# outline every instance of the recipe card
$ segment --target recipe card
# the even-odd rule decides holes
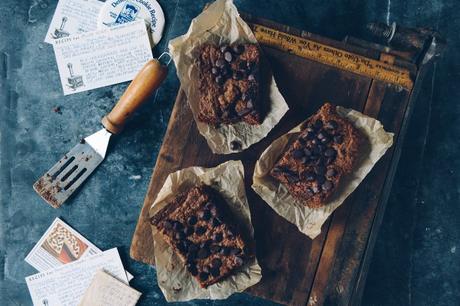
[[[141,295],[140,292],[130,287],[102,270],[100,270],[95,275],[89,287],[86,291],[78,306],[135,306]]]
[[[31,265],[40,272],[55,268],[62,265],[103,252],[88,240],[60,219],[56,218],[40,239],[26,257],[25,261]]]
[[[39,273],[26,277],[26,282],[34,305],[59,306],[77,306],[84,295],[94,277],[99,270],[103,270],[124,283],[128,285],[128,280],[117,249],[113,248],[102,253],[58,267],[58,268]]]
[[[51,44],[56,39],[67,37],[84,32],[96,31],[97,27],[97,22],[100,10],[104,2],[97,0],[60,0],[58,3],[54,14],[44,41]]]
[[[111,28],[81,34],[55,40],[53,45],[64,95],[76,93],[132,80],[145,64],[152,59],[152,52],[146,25],[143,20],[134,22]]]

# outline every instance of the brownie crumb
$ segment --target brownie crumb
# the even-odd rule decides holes
[[[53,112],[58,114],[62,115],[62,111],[60,106],[57,106],[53,108]]]

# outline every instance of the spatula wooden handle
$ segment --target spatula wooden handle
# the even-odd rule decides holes
[[[167,66],[161,64],[156,58],[148,62],[137,75],[128,87],[122,96],[109,114],[106,115],[102,120],[103,126],[110,132],[114,134],[120,133],[123,129],[126,122],[135,111],[144,103],[154,90],[158,88],[166,77],[167,73]]]

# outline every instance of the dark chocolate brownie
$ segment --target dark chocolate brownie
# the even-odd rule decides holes
[[[220,124],[230,124],[242,121],[252,125],[257,125],[262,122],[261,113],[261,108],[259,96],[259,73],[260,51],[257,45],[253,44],[238,44],[218,46],[210,44],[207,44],[201,47],[198,63],[199,69],[199,90],[200,98],[198,119],[203,122],[216,126]]]
[[[320,110],[306,121],[298,137],[286,150],[271,171],[270,175],[285,185],[293,196],[300,200],[303,204],[313,208],[322,206],[335,191],[343,175],[351,172],[356,161],[358,152],[363,136],[347,119],[340,116],[336,113],[336,107],[326,102]]]
[[[217,282],[226,277],[242,266],[252,256],[247,252],[246,244],[237,228],[232,221],[231,214],[224,199],[212,188],[205,185],[193,187],[179,195],[170,203],[151,218],[151,224],[157,228],[167,242],[174,249],[186,266],[188,270],[198,281],[201,287],[205,288]]]

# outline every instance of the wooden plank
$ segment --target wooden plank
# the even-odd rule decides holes
[[[422,88],[425,77],[433,67],[432,61],[429,65],[422,66],[418,73],[413,91],[407,101],[403,118],[400,125],[397,139],[395,142],[392,162],[390,166],[385,184],[383,188],[371,227],[367,245],[362,258],[357,280],[351,298],[350,304],[359,306],[364,288],[368,270],[378,232],[382,222],[389,194],[392,186],[393,178],[394,177],[401,153],[402,146],[406,132],[415,104],[415,100]]]
[[[149,209],[156,195],[159,191],[168,174],[179,169],[185,148],[187,142],[175,142],[176,133],[182,134],[185,140],[191,131],[191,127],[194,121],[191,113],[188,109],[183,91],[179,91],[174,108],[173,108],[161,149],[160,149],[156,163],[143,205],[132,241],[130,251],[131,258],[149,264],[154,264],[153,251],[153,245],[151,229],[148,219],[148,215]]]
[[[356,192],[351,195],[339,209],[333,214],[327,237],[324,243],[323,253],[321,255],[321,260],[316,271],[314,283],[311,289],[309,301],[309,304],[314,305],[323,305],[325,296],[323,293],[325,289],[329,286],[331,273],[333,266],[333,264],[337,256],[339,247],[342,241],[346,227],[349,221],[353,204],[356,200]],[[368,115],[378,114],[386,87],[385,83],[377,81],[373,81],[365,102],[355,108],[363,112]]]
[[[284,221],[269,219],[262,224],[256,220],[255,225],[256,229],[260,223],[263,227],[263,236],[256,236],[258,245],[268,248],[260,250],[261,256],[257,257],[265,259],[262,266],[263,270],[272,271],[273,277],[269,278],[264,276],[264,281],[249,289],[249,293],[285,304],[305,305],[309,297],[309,290],[305,289],[312,287],[313,279],[322,250],[325,231],[311,243],[310,239],[303,235],[293,226],[280,226]],[[280,79],[278,84],[287,101],[292,102],[290,114],[294,113],[300,115],[292,125],[296,125],[310,115],[325,101],[332,101],[346,107],[360,108],[366,101],[370,83],[370,79],[362,78],[357,79],[355,75],[344,71],[330,70],[328,66],[317,63],[308,67],[310,73],[299,76],[293,75],[302,70],[304,59],[296,57],[284,62],[277,50],[271,49],[266,51],[269,55],[276,75],[288,75],[293,76]],[[267,227],[263,224],[274,224],[273,228],[278,230],[274,233],[269,233]],[[282,245],[273,250],[273,241],[281,241]],[[300,85],[293,80],[300,78],[304,80]],[[262,223],[266,219],[266,215],[261,214]],[[286,253],[286,249],[292,250],[293,254]],[[260,211],[256,210],[255,215],[260,216]],[[295,117],[287,117],[290,122]],[[328,223],[322,227],[327,229]],[[297,274],[293,271],[303,271]],[[331,88],[330,84],[336,84]],[[297,90],[302,87],[302,91]]]
[[[312,292],[312,296],[319,296],[318,305],[348,305],[359,275],[362,257],[367,246],[369,235],[387,175],[380,175],[387,172],[392,162],[394,145],[376,166],[354,193],[352,197],[343,208],[349,210],[349,216],[344,227],[339,220],[336,225],[334,218],[331,228],[339,227],[344,230],[340,233],[340,238],[333,241],[333,247],[340,256],[335,256],[318,269],[317,278],[327,278],[319,282],[317,287]],[[367,103],[381,105],[378,118],[383,122],[387,129],[396,133],[396,140],[408,98],[408,92],[399,90],[395,87],[374,81],[377,87],[383,86],[387,88],[382,95],[371,95]],[[376,106],[371,106],[366,109],[375,110]]]

